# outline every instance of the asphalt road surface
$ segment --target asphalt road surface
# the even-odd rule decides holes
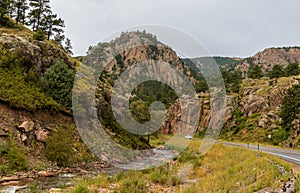
[[[259,145],[259,151],[276,156],[284,160],[291,162],[300,166],[300,151],[294,150],[289,150],[278,148],[268,147]],[[258,145],[249,144],[244,144],[229,142],[223,142],[224,145],[237,147],[248,148],[254,150],[258,150]]]

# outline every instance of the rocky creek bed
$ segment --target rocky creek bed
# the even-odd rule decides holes
[[[99,163],[95,163],[85,166],[87,167],[61,168],[57,168],[53,169],[53,168],[43,171],[37,171],[33,170],[28,172],[20,173],[16,173],[11,176],[2,176],[0,179],[0,193],[11,193],[20,192],[24,193],[30,192],[30,188],[35,188],[42,191],[51,192],[48,190],[58,188],[72,186],[76,180],[84,176],[91,177],[95,176],[100,173],[105,173],[113,174],[120,171],[120,170],[107,164]]]
[[[121,164],[114,164],[119,167],[107,164],[98,162],[89,164],[83,167],[65,168],[50,168],[47,170],[41,171],[37,171],[33,170],[28,172],[21,173],[17,173],[11,176],[0,176],[0,192],[3,193],[16,193],[14,192],[26,193],[30,192],[30,188],[36,188],[41,191],[48,192],[54,192],[59,189],[63,187],[72,187],[77,180],[84,177],[94,177],[101,173],[108,173],[109,175],[113,175],[117,173],[125,170],[132,169],[140,170],[154,165],[158,165],[162,162],[164,162],[172,160],[174,156],[178,155],[176,152],[167,150],[163,148],[159,149],[154,149],[152,155],[147,157],[140,158],[135,161],[131,161],[127,163]]]

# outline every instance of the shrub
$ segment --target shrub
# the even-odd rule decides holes
[[[120,186],[120,192],[123,193],[134,193],[132,192],[139,193],[143,193],[148,192],[148,188],[147,184],[145,180],[140,178],[134,178],[132,179],[127,179],[122,182]]]
[[[0,67],[3,68],[9,68],[18,63],[18,57],[14,54],[10,52],[1,45],[0,46]]]
[[[33,37],[35,40],[42,41],[46,40],[46,36],[44,32],[45,31],[43,31],[39,29],[38,31],[33,34]]]
[[[279,145],[280,143],[281,142],[282,142],[288,139],[289,135],[289,133],[288,133],[283,129],[281,129],[277,131],[272,135],[272,141],[273,145]]]
[[[168,181],[170,177],[170,173],[167,168],[163,167],[158,167],[160,168],[155,169],[151,175],[150,178],[152,182],[164,185],[167,184]]]
[[[0,98],[5,101],[8,102],[11,107],[20,108],[25,109],[29,111],[35,111],[39,109],[48,109],[54,111],[59,110],[59,104],[50,97],[47,97],[39,88],[32,84],[26,81],[26,76],[21,68],[17,68],[8,69],[0,68]]]
[[[0,151],[4,156],[3,156],[6,162],[5,164],[1,165],[0,170],[1,173],[8,173],[12,171],[23,171],[27,169],[28,167],[27,159],[25,155],[19,147],[17,147],[15,143],[11,142],[2,147]]]
[[[272,69],[272,70],[268,72],[268,75],[271,79],[276,78],[284,77],[285,75],[285,73],[281,65],[275,65]]]
[[[201,80],[195,83],[195,90],[197,93],[204,92],[208,91],[208,86],[206,82],[207,81]]]
[[[263,77],[262,67],[258,65],[254,65],[253,69],[250,70],[248,76],[250,78],[254,79],[258,79],[262,77]]]
[[[72,189],[71,193],[87,193],[91,192],[89,191],[87,186],[81,185],[77,186],[73,191]]]
[[[53,132],[51,137],[47,140],[45,152],[47,159],[51,161],[57,162],[58,167],[59,166],[68,166],[72,163],[72,159],[70,158],[74,158],[74,153],[72,147],[73,143],[72,138],[73,138],[72,131],[73,131],[72,127],[68,126],[60,126],[56,132]]]
[[[67,107],[71,107],[72,103],[72,94],[71,92],[73,87],[73,83],[75,75],[73,71],[70,69],[68,67],[65,63],[61,61],[50,67],[46,73],[45,72],[44,77],[42,81],[42,87],[44,91],[48,94],[55,100],[61,104]]]
[[[289,64],[284,70],[286,74],[286,76],[294,76],[300,74],[300,68],[298,63],[291,63],[293,64]]]

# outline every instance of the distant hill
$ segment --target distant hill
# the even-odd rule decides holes
[[[285,68],[286,67],[290,64],[293,63],[300,63],[300,47],[285,47],[281,48],[270,48],[266,49],[263,51],[259,52],[253,56],[245,59],[238,65],[237,65],[235,69],[241,71],[245,77],[246,75],[247,77],[248,71],[252,69],[254,65],[258,65],[262,67],[263,72],[266,73],[272,69],[275,65],[280,65]]]
[[[242,59],[237,58],[233,58],[216,56],[217,57],[204,57],[189,59],[186,58],[182,59],[184,63],[188,66],[191,71],[193,77],[198,80],[203,80],[203,78],[199,69],[195,64],[195,61],[197,61],[200,63],[204,64],[204,65],[213,61],[215,61],[218,66],[220,69],[221,70],[227,70],[231,72],[235,69],[237,65],[241,63]]]

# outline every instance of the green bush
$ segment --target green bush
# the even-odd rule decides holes
[[[27,159],[25,155],[22,150],[18,147],[17,147],[15,143],[11,142],[1,147],[0,152],[2,154],[5,161],[5,163],[1,165],[0,169],[0,173],[9,173],[13,171],[23,171],[27,169],[28,168],[28,164]]]
[[[262,77],[263,77],[262,67],[258,65],[254,65],[254,66],[249,72],[248,77],[254,79],[258,79]]]
[[[293,64],[289,64],[284,70],[286,74],[286,76],[294,76],[300,74],[300,68],[298,63],[291,63]]]
[[[73,84],[75,76],[73,70],[69,69],[67,65],[63,62],[61,61],[50,67],[44,75],[42,82],[42,86],[43,90],[55,100],[61,104],[65,106],[70,108],[72,104],[72,92]]]
[[[209,91],[207,90],[209,89],[207,84],[205,80],[199,80],[201,81],[197,81],[195,84],[195,90],[197,93]]]
[[[46,40],[46,36],[44,31],[40,30],[39,30],[33,34],[33,37],[35,40],[42,41]]]
[[[278,145],[282,142],[288,139],[289,135],[290,134],[283,129],[279,129],[279,130],[275,132],[272,136],[272,141],[273,145]]]
[[[159,167],[154,170],[150,176],[150,178],[152,182],[164,185],[168,183],[168,179],[169,180],[171,176],[170,172],[167,168],[163,167]]]
[[[127,179],[122,182],[120,186],[120,192],[123,193],[143,193],[148,192],[148,188],[147,184],[145,180],[141,178],[135,178],[131,179]]]
[[[87,186],[79,185],[79,186],[75,188],[75,189],[70,192],[72,193],[87,193],[91,192],[89,191]]]
[[[58,103],[51,98],[46,96],[38,87],[31,83],[26,81],[27,76],[21,68],[16,67],[10,69],[4,68],[0,68],[0,99],[4,100],[4,101],[8,102],[11,107],[25,109],[29,111],[35,111],[39,109],[48,109],[52,111],[57,111],[60,107]]]
[[[275,65],[272,69],[272,70],[268,72],[268,75],[271,79],[276,78],[284,77],[285,75],[285,73],[283,67],[280,65]]]
[[[73,133],[72,135],[73,128],[70,126],[61,126],[59,127],[58,127],[57,131],[52,133],[52,135],[47,141],[46,145],[45,152],[47,159],[51,161],[56,162],[58,166],[69,166],[74,160],[74,154],[72,146],[73,146]]]
[[[18,64],[18,57],[14,54],[10,52],[2,46],[0,44],[0,67],[3,68],[7,68],[12,67],[12,65]]]

